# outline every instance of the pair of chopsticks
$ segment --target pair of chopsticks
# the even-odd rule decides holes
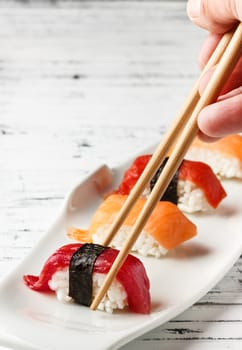
[[[176,142],[173,150],[158,180],[146,202],[135,223],[130,234],[116,258],[99,291],[92,303],[90,309],[95,310],[103,298],[120,268],[124,262],[131,249],[160,198],[164,193],[176,171],[180,165],[188,149],[198,132],[197,119],[198,113],[207,105],[216,101],[222,89],[232,72],[235,66],[242,54],[242,23],[240,23],[234,31],[224,34],[218,45],[186,100],[173,125],[164,136],[135,186],[127,198],[117,217],[111,226],[109,233],[103,244],[105,246],[109,244],[124,221],[132,207],[138,199],[167,154],[172,145]],[[198,90],[199,80],[204,73],[216,64],[217,66],[203,94],[200,96]]]

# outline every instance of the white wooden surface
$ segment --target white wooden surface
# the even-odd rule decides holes
[[[198,74],[196,60],[198,49],[206,33],[191,25],[186,17],[185,2],[161,1],[82,1],[0,1],[0,244],[0,278],[21,261],[48,228],[67,190],[96,166],[104,162],[114,167],[129,154],[160,139],[161,135],[176,113]],[[122,348],[126,350],[158,349],[169,350],[242,349],[242,260],[241,258],[219,284],[191,308],[177,318],[131,342]]]

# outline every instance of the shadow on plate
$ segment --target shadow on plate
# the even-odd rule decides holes
[[[181,245],[172,251],[169,252],[166,257],[169,258],[176,259],[180,260],[185,259],[199,258],[205,256],[206,256],[212,253],[212,251],[210,248],[203,244],[194,242],[189,242],[189,243]]]

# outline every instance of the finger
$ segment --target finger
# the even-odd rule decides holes
[[[218,44],[221,39],[222,35],[220,34],[209,34],[209,35],[205,40],[202,46],[200,51],[198,60],[199,64],[199,66],[203,69],[207,62],[214,51]]]
[[[198,126],[202,133],[210,137],[223,137],[229,134],[237,133],[242,131],[242,95],[241,90],[238,89],[238,93],[231,97],[223,99],[213,104],[207,106],[199,113],[198,120]]]
[[[242,85],[242,57],[237,64],[235,68],[229,78],[222,90],[220,94],[221,95],[223,95],[227,93],[232,90],[236,89]],[[205,73],[200,80],[199,85],[199,93],[202,94],[210,79],[216,67],[214,67]]]
[[[221,101],[225,99],[230,98],[239,94],[242,94],[242,86],[239,86],[239,87],[233,90],[232,90],[225,94],[220,96],[218,99],[218,101]]]
[[[205,134],[200,130],[199,129],[198,135],[197,135],[201,141],[209,143],[211,143],[219,140],[222,137],[211,137]]]
[[[242,1],[240,0],[202,0],[189,0],[187,4],[187,13],[191,20],[199,26],[208,30],[215,33],[224,33],[232,29],[236,22],[242,20]]]

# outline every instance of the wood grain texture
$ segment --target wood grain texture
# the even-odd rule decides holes
[[[0,1],[0,184],[0,277],[2,277],[23,259],[48,228],[68,189],[77,181],[84,177],[96,166],[104,162],[114,167],[129,155],[158,140],[176,114],[199,72],[196,61],[198,49],[206,33],[192,26],[186,17],[185,2],[159,1],[67,1]],[[238,350],[242,348],[242,259],[240,258],[223,280],[195,305],[175,319],[124,346],[123,350],[149,349],[178,350],[225,349]]]

